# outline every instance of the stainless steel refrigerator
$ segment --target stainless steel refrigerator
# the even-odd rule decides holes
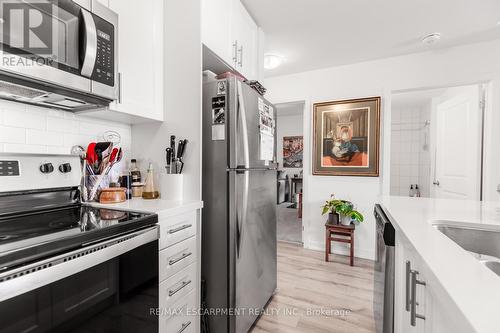
[[[211,333],[247,333],[272,296],[277,287],[276,200],[277,195],[276,146],[276,109],[249,86],[235,79],[226,79],[203,84],[203,133],[202,194],[204,205],[202,220],[202,277],[205,281],[205,301],[207,306],[208,322]]]

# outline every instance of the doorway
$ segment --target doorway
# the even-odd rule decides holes
[[[401,196],[478,200],[482,199],[483,150],[484,135],[483,131],[485,96],[485,85],[470,85],[455,87],[413,91],[394,94],[392,98],[391,145],[391,180],[390,195]]]
[[[297,102],[276,104],[277,112],[277,149],[278,169],[277,190],[278,188],[277,205],[277,237],[279,241],[284,241],[298,243],[302,243],[302,229],[303,169],[304,162],[303,145],[303,129],[304,125],[303,114],[305,104],[304,101]]]

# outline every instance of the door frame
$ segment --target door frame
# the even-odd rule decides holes
[[[393,96],[398,94],[416,92],[428,90],[443,89],[470,86],[478,86],[481,90],[480,95],[481,103],[480,108],[482,113],[481,118],[481,145],[480,196],[480,200],[483,201],[485,197],[486,177],[487,173],[485,169],[487,166],[486,161],[488,157],[489,145],[488,135],[492,135],[486,131],[486,125],[489,119],[495,119],[492,115],[493,109],[492,104],[493,88],[493,84],[492,80],[486,80],[482,81],[464,82],[453,84],[445,85],[427,86],[405,89],[388,90],[389,96],[388,101],[389,117],[385,116],[384,118],[389,118],[389,126],[391,121],[392,109],[392,100]],[[384,168],[384,174],[383,179],[388,183],[385,185],[381,185],[383,188],[382,193],[390,194],[389,190],[391,185],[390,175],[391,169],[390,152],[392,151],[390,134],[389,137],[384,137],[384,145],[389,148],[387,154],[382,155],[383,163],[387,163],[388,167]],[[431,182],[435,171],[433,160],[434,145],[432,135],[432,127],[430,131],[431,151]],[[387,129],[390,133],[391,128]]]
[[[273,103],[277,110],[279,106],[287,105],[302,104],[302,121],[303,145],[303,162],[302,173],[303,171],[302,189],[303,193],[302,198],[302,215],[301,222],[302,226],[301,233],[301,246],[307,248],[307,246],[305,243],[308,238],[306,236],[309,229],[309,219],[305,217],[307,217],[308,210],[305,203],[307,200],[309,192],[306,188],[308,187],[308,180],[309,170],[311,170],[312,161],[310,153],[309,143],[312,138],[306,137],[307,130],[309,125],[310,125],[307,117],[307,108],[308,102],[305,99],[301,100],[296,100],[280,102]],[[279,122],[276,127],[279,128]],[[278,115],[275,117],[278,118]],[[275,146],[278,147],[278,144]]]

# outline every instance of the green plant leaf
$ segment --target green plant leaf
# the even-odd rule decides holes
[[[359,222],[363,222],[364,220],[364,218],[362,214],[357,211],[351,211],[350,214],[351,218],[352,218]]]

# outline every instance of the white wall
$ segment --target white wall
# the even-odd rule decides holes
[[[303,136],[303,114],[297,115],[277,115],[277,158],[280,165],[280,169],[284,169],[291,178],[295,174],[299,174],[302,169],[300,168],[283,168],[283,137],[292,136]]]
[[[179,0],[166,0],[165,5],[165,105],[164,116],[165,122],[161,124],[149,124],[133,125],[132,130],[133,143],[132,151],[143,163],[152,162],[157,170],[164,170],[165,160],[165,148],[169,145],[170,135],[176,135],[177,139],[187,139],[188,141],[184,157],[184,199],[201,200],[201,96],[202,66],[201,21],[201,7],[200,0],[191,1]]]
[[[124,124],[101,120],[68,112],[44,108],[10,101],[0,100],[0,152],[55,154],[69,154],[73,145],[80,145],[86,148],[89,142],[98,140],[102,141],[104,132],[110,130],[118,132],[121,137],[121,145],[124,151],[124,160],[130,159],[131,137],[131,126]]]
[[[500,166],[497,151],[500,140],[500,131],[494,129],[500,128],[500,112],[494,112],[500,105],[500,41],[493,41],[422,53],[402,56],[338,67],[312,71],[266,79],[265,85],[268,90],[268,98],[274,103],[283,103],[303,100],[307,100],[304,115],[304,125],[305,153],[311,156],[312,124],[312,106],[313,102],[372,96],[382,96],[381,174],[380,178],[311,176],[311,162],[304,166],[304,243],[305,247],[324,250],[324,218],[320,213],[320,207],[332,192],[339,197],[351,199],[366,216],[366,222],[356,229],[356,256],[368,258],[375,258],[375,223],[372,213],[373,207],[381,193],[389,194],[391,183],[383,181],[390,178],[390,148],[391,92],[421,88],[444,87],[490,81],[490,107],[487,115],[486,162],[487,168],[484,175],[490,179],[486,190],[486,198],[490,200],[500,200],[500,193],[496,193],[496,184],[500,184]]]

